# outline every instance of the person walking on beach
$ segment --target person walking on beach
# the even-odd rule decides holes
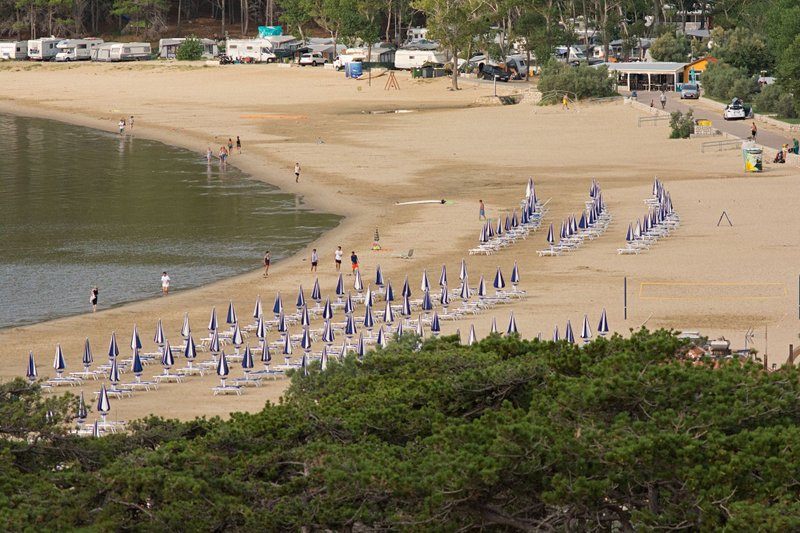
[[[241,143],[240,138],[237,134],[236,145],[236,146],[238,154],[241,154]]]
[[[118,124],[119,134],[123,134],[125,129],[125,122],[124,118],[121,118]]]
[[[564,93],[562,99],[562,110],[569,110],[568,101],[568,97],[567,93]]]
[[[267,250],[264,255],[263,262],[265,268],[264,277],[268,277],[268,272],[270,264],[271,259],[269,250]]]
[[[228,152],[225,146],[221,146],[219,153],[220,165],[221,167],[225,167],[227,161],[228,153]]]
[[[311,255],[311,272],[317,272],[318,258],[317,250],[313,248]]]
[[[301,169],[299,162],[296,162],[294,169],[294,171],[296,178],[296,183],[300,182],[299,181],[299,180]]]
[[[752,141],[756,141],[757,131],[757,127],[755,122],[754,121],[752,122],[751,133]]]
[[[165,270],[162,274],[161,281],[162,291],[162,295],[166,296],[169,292],[170,282],[171,281],[169,276]]]
[[[207,149],[206,158],[207,156],[207,164],[210,166],[213,160],[213,151],[209,146]]]
[[[355,252],[356,251],[352,251],[351,254],[351,260],[352,274],[350,275],[354,275],[355,271],[359,269],[358,257]]]
[[[665,109],[666,101],[667,103],[667,98],[666,93],[662,90],[659,99],[660,97],[660,101],[662,109],[663,110]]]
[[[98,301],[98,296],[99,292],[98,287],[96,287],[96,286],[92,288],[90,295],[90,303],[92,306],[92,313],[96,312],[96,309]]]
[[[131,131],[133,130],[134,126],[134,117],[135,116],[131,115],[129,121],[129,123]]]
[[[485,211],[485,206],[483,200],[481,200],[483,199],[479,200],[479,220],[486,220]]]
[[[227,148],[229,156],[230,155],[232,155],[234,146],[231,138],[229,138]]]
[[[336,251],[335,252],[335,267],[337,272],[341,271],[340,270],[342,261],[343,253],[341,246],[338,246]]]

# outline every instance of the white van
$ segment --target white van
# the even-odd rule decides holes
[[[273,45],[271,41],[266,39],[229,39],[226,43],[226,55],[235,61],[243,62],[268,63],[276,61],[277,57],[273,50]]]
[[[55,61],[61,62],[83,60],[90,60],[92,51],[105,42],[101,39],[97,38],[88,38],[84,39],[68,39],[59,42],[56,46],[59,50],[55,57]]]

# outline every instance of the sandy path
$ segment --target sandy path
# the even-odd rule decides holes
[[[700,154],[700,140],[669,141],[666,126],[637,128],[638,112],[620,103],[585,105],[569,112],[526,104],[499,108],[466,107],[492,88],[471,85],[456,93],[446,90],[448,80],[414,80],[400,74],[401,91],[384,92],[382,78],[371,86],[322,69],[241,66],[196,68],[161,64],[0,66],[0,110],[41,115],[113,131],[120,116],[136,115],[136,133],[205,153],[207,145],[215,149],[229,137],[241,136],[245,152],[231,162],[250,174],[301,196],[308,205],[347,216],[342,224],[312,244],[321,252],[319,275],[324,294],[331,294],[335,284],[332,256],[336,245],[359,252],[365,279],[371,279],[378,262],[396,286],[408,274],[417,293],[423,268],[436,280],[443,263],[456,278],[458,263],[478,238],[477,201],[483,199],[492,218],[519,205],[528,175],[534,177],[540,197],[550,200],[546,225],[582,208],[592,176],[599,180],[614,219],[607,233],[569,256],[542,259],[534,253],[546,245],[543,231],[491,257],[467,257],[472,279],[483,273],[489,278],[500,265],[508,278],[513,261],[518,260],[528,298],[466,321],[443,323],[447,334],[474,324],[480,336],[487,333],[493,316],[504,330],[512,309],[522,335],[550,337],[554,324],[562,329],[569,318],[577,329],[585,312],[595,327],[602,306],[607,308],[611,328],[622,333],[642,325],[694,329],[711,336],[725,335],[741,347],[746,329],[756,327],[755,347],[764,352],[766,326],[771,360],[784,361],[788,343],[796,342],[798,232],[792,211],[798,188],[795,168],[769,166],[762,175],[745,175],[738,151]],[[163,318],[168,338],[177,338],[184,311],[190,314],[194,331],[203,331],[212,304],[221,314],[232,299],[241,317],[249,314],[258,293],[268,308],[279,289],[291,306],[300,283],[309,291],[315,277],[308,273],[308,250],[274,265],[266,281],[258,271],[212,285],[106,311],[0,331],[0,378],[22,375],[28,350],[35,351],[42,375],[50,375],[55,343],[63,343],[69,370],[79,370],[83,339],[88,336],[99,354],[105,352],[112,329],[126,346],[133,323],[139,324],[148,350],[156,320]],[[259,409],[266,399],[278,399],[286,382],[271,382],[240,397],[211,397],[210,389],[217,377],[207,376],[113,403],[112,416],[127,419],[151,413],[182,418]],[[643,214],[654,174],[663,179],[684,222],[675,234],[640,256],[617,256],[628,222]],[[447,197],[449,205],[395,206],[396,201]],[[375,227],[379,228],[384,252],[369,252]],[[628,321],[623,321],[623,278],[628,276]],[[296,160],[304,166],[301,182],[295,185],[291,168]],[[414,109],[414,114],[370,114],[363,111]],[[723,209],[735,225],[715,226]],[[414,247],[412,262],[392,257]],[[87,395],[99,388],[99,381],[86,384]]]

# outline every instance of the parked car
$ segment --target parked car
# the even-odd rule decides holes
[[[299,62],[299,64],[303,66],[310,65],[315,66],[327,63],[327,59],[320,53],[306,53],[301,55]]]
[[[752,109],[744,104],[740,98],[733,98],[732,102],[724,108],[723,117],[726,120],[743,120],[749,117],[752,117]]]
[[[508,82],[510,78],[509,72],[497,66],[493,65],[484,65],[480,73],[480,77],[486,80],[495,80],[495,76],[498,81]]]
[[[681,89],[680,94],[681,99],[699,99],[700,91],[699,86],[695,84],[684,84]]]

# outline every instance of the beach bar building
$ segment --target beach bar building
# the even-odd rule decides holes
[[[652,90],[676,90],[679,84],[684,82],[684,68],[687,63],[671,62],[620,62],[618,63],[604,63],[608,68],[610,73],[616,77],[618,86],[627,86],[628,91],[637,90],[645,91]]]

